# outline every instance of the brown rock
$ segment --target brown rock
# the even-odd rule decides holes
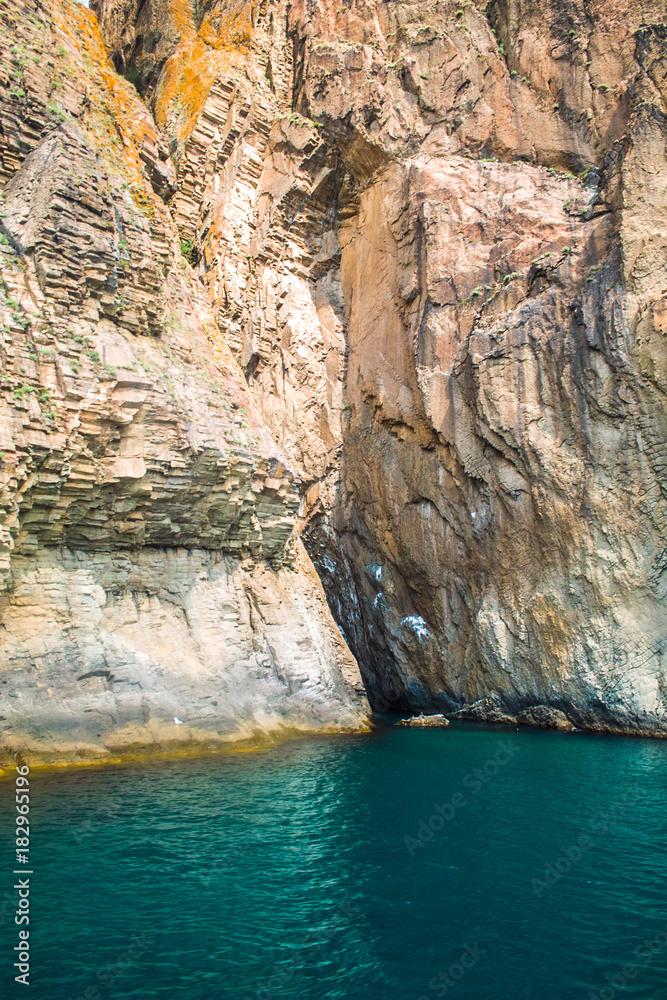
[[[37,763],[100,758],[139,747],[211,745],[273,731],[363,726],[365,701],[356,664],[331,618],[321,587],[295,532],[299,481],[258,417],[245,381],[216,323],[208,298],[183,257],[179,234],[162,200],[174,187],[174,166],[164,159],[159,133],[134,89],[112,72],[91,15],[74,2],[57,31],[66,43],[56,50],[47,13],[41,35],[34,20],[14,27],[27,51],[46,51],[53,58],[54,80],[69,78],[85,64],[74,87],[85,88],[86,101],[70,103],[55,126],[36,128],[3,159],[12,175],[4,189],[2,262],[3,378],[0,388],[2,630],[0,668],[4,745]],[[30,100],[49,122],[44,86],[30,81]]]
[[[665,485],[667,424],[665,124],[666,74],[664,3],[497,0],[487,6],[365,0],[353,8],[277,0],[259,7],[222,1],[198,6],[99,0],[96,19],[119,76],[109,62],[92,16],[78,5],[52,8],[30,2],[42,24],[4,12],[7,30],[49,57],[24,66],[7,45],[2,66],[22,80],[0,108],[6,275],[2,441],[4,569],[67,548],[139,566],[145,551],[202,551],[237,560],[242,572],[292,573],[296,526],[317,566],[332,610],[358,658],[375,708],[444,711],[500,721],[547,719],[618,731],[665,733]],[[280,628],[280,605],[266,599],[273,627]]]

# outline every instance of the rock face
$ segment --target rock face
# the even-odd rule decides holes
[[[220,731],[276,711],[310,724],[358,721],[360,708],[348,683],[355,666],[330,622],[296,527],[319,573],[333,614],[357,658],[374,708],[455,712],[458,716],[664,734],[666,678],[667,262],[667,39],[664,2],[494,0],[490,3],[356,0],[352,3],[212,0],[97,0],[96,18],[75,4],[5,6],[4,101],[0,110],[6,305],[3,432],[6,663],[18,670],[17,707],[29,676],[37,730],[49,731],[48,689],[69,707],[58,726],[87,744],[161,730],[186,686],[194,728]],[[176,644],[183,649],[183,673],[168,662]]]
[[[613,209],[595,213],[600,190],[566,178],[556,180],[542,168],[416,157],[387,171],[362,198],[361,223],[350,220],[343,229],[343,274],[351,302],[347,394],[352,413],[343,451],[343,483],[336,517],[344,560],[359,594],[353,648],[380,680],[379,693],[402,704],[445,707],[497,693],[511,714],[542,703],[565,710],[578,724],[612,723],[658,729],[662,713],[662,657],[665,647],[665,586],[663,497],[665,441],[660,408],[660,385],[650,368],[660,356],[658,334],[645,299],[636,313],[622,290],[624,280]],[[391,656],[389,677],[382,669]]]
[[[665,262],[665,120],[665,32],[647,22],[659,9],[601,5],[585,27],[574,5],[554,5],[546,33],[543,6],[502,4],[487,11],[502,43],[511,75],[485,72],[478,86],[470,69],[463,88],[471,117],[447,104],[446,67],[456,73],[455,25],[467,21],[471,42],[466,55],[487,64],[476,31],[486,29],[481,15],[469,7],[437,27],[418,30],[418,69],[431,108],[446,121],[434,125],[416,152],[408,149],[376,172],[340,231],[349,352],[345,394],[351,411],[343,445],[341,483],[328,521],[340,554],[314,530],[310,536],[319,567],[330,557],[336,569],[322,574],[376,699],[405,707],[450,708],[494,696],[486,717],[537,719],[541,707],[564,713],[580,726],[657,732],[665,730],[666,573],[665,550]],[[551,91],[553,125],[546,129],[533,107]],[[364,140],[390,148],[395,135],[384,138],[381,112],[375,140],[369,129]],[[345,572],[354,582],[356,600],[351,608],[340,588]],[[499,109],[492,118],[483,110],[486,100]],[[505,118],[507,98],[515,112]]]
[[[5,180],[1,213],[2,319],[0,418],[0,709],[3,746],[38,762],[97,759],[128,749],[215,745],[233,738],[282,729],[345,728],[363,725],[364,703],[358,669],[330,615],[318,578],[294,531],[300,498],[298,478],[255,411],[244,378],[191,267],[167,202],[177,183],[164,139],[132,85],[113,72],[92,13],[77,4],[28,4],[22,9],[5,7],[1,162]]]

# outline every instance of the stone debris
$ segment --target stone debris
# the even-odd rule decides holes
[[[427,728],[431,727],[435,728],[448,726],[450,724],[448,719],[442,714],[426,715],[422,714],[406,719],[400,720],[397,724],[398,726],[420,728]]]

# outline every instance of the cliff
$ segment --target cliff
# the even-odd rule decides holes
[[[3,4],[1,137],[2,377],[0,401],[0,500],[1,552],[0,707],[3,747],[35,763],[105,759],[120,752],[218,746],[228,740],[287,729],[354,728],[364,724],[364,703],[358,669],[331,617],[321,586],[294,530],[299,502],[299,479],[257,415],[244,379],[213,313],[206,291],[196,279],[166,200],[175,193],[176,174],[163,138],[132,84],[115,74],[92,14],[78,4]]]
[[[301,536],[376,709],[436,709],[471,717],[658,734],[665,732],[667,384],[666,10],[664,2],[382,2],[99,0],[94,14],[72,3],[5,5],[0,118],[5,314],[3,366],[4,644],[2,722],[8,747],[47,741],[83,753],[170,739],[215,739],[253,726],[359,724],[356,666],[330,619]]]

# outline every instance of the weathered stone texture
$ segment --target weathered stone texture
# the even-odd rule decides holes
[[[377,684],[379,698],[447,707],[496,692],[515,713],[538,703],[564,709],[576,723],[660,729],[662,712],[661,667],[665,636],[663,452],[654,390],[636,371],[629,348],[632,341],[612,211],[589,217],[598,191],[534,167],[419,157],[387,170],[362,198],[361,223],[349,220],[342,240],[344,287],[350,303],[347,396],[352,411],[344,448],[342,503],[333,518],[358,595],[353,644]],[[343,573],[338,565],[328,585],[335,589]],[[390,656],[396,665],[387,678],[383,668]]]
[[[100,30],[123,80],[111,71],[88,14],[54,6],[48,54],[38,74],[13,50],[5,56],[8,75],[22,61],[26,93],[2,106],[6,236],[23,263],[9,274],[8,358],[15,372],[5,386],[12,414],[21,413],[5,533],[6,552],[37,559],[43,545],[114,552],[142,545],[207,549],[278,566],[289,560],[295,519],[320,574],[336,619],[357,656],[374,706],[453,711],[481,718],[664,734],[667,414],[666,13],[664,0],[425,2],[299,0],[252,3],[98,0]],[[18,379],[23,366],[36,386],[59,386],[54,419]],[[89,67],[84,92],[63,66]],[[89,500],[71,501],[70,467]],[[33,43],[40,33],[27,21],[12,28]],[[29,349],[20,325],[32,314]],[[42,362],[41,344],[59,358]]]
[[[21,21],[3,9],[17,45],[6,32],[3,65],[10,68],[18,51],[22,87],[9,87],[3,109],[5,183],[1,213],[2,321],[0,404],[0,612],[0,665],[3,739],[9,749],[29,748],[35,760],[96,758],[130,745],[205,744],[272,729],[363,725],[363,703],[357,667],[331,618],[319,582],[294,533],[300,498],[300,479],[262,421],[204,290],[190,268],[187,235],[179,232],[168,206],[177,186],[165,139],[130,83],[119,78],[109,63],[93,15],[77,4],[27,4]],[[31,62],[44,68],[35,80],[25,69]],[[27,107],[32,128],[18,128]]]
[[[245,563],[209,550],[144,547],[138,551],[96,552],[43,548],[33,557],[14,557],[12,586],[4,604],[3,728],[5,749],[21,751],[26,760],[95,760],[121,752],[196,746],[212,749],[234,739],[288,729],[303,731],[360,726],[357,668],[329,615],[326,600],[305,552],[299,551],[296,572],[285,569],[276,572],[250,559]]]

